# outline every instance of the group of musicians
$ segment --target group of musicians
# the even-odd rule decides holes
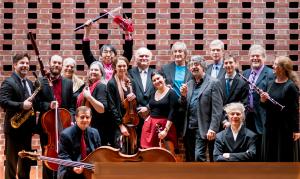
[[[0,105],[6,112],[4,124],[5,140],[5,178],[29,178],[30,166],[28,159],[18,158],[18,152],[22,150],[31,150],[31,140],[33,132],[39,134],[43,154],[49,150],[49,133],[45,131],[44,120],[45,114],[50,110],[61,108],[67,109],[71,117],[69,126],[59,133],[58,157],[62,159],[77,161],[83,160],[86,156],[100,146],[108,145],[119,149],[124,154],[135,154],[137,148],[157,147],[164,143],[169,151],[174,154],[178,151],[177,139],[182,135],[184,144],[186,161],[207,161],[207,148],[209,155],[209,161],[299,161],[296,157],[295,142],[299,142],[300,135],[299,114],[299,91],[300,83],[289,58],[282,56],[276,58],[273,65],[273,70],[264,64],[267,56],[264,48],[260,45],[252,45],[249,51],[249,60],[251,68],[243,72],[238,71],[238,62],[235,56],[224,57],[224,43],[219,40],[213,40],[209,46],[209,55],[213,61],[209,66],[202,56],[194,55],[189,58],[187,45],[182,42],[176,42],[171,49],[171,63],[162,66],[160,70],[150,68],[152,54],[149,49],[142,47],[136,50],[134,58],[137,66],[129,69],[129,63],[132,57],[133,40],[130,33],[126,32],[126,37],[123,56],[117,54],[117,50],[111,45],[103,45],[100,51],[99,61],[94,57],[90,49],[90,43],[89,35],[92,25],[92,21],[87,21],[84,34],[82,54],[88,67],[88,71],[84,81],[76,75],[76,61],[71,58],[64,59],[58,55],[52,56],[49,60],[50,71],[46,75],[37,79],[41,88],[36,97],[32,95],[37,87],[28,78],[30,57],[27,53],[17,54],[13,57],[13,74],[2,82],[0,93]],[[58,168],[58,173],[43,165],[43,178],[82,178],[83,167],[66,167],[62,165]],[[40,113],[36,123],[36,115],[31,115],[19,128],[11,127],[11,118],[21,111],[27,111],[33,108]]]

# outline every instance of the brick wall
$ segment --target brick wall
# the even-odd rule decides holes
[[[218,1],[212,0],[205,1],[185,0],[141,0],[135,1],[121,0],[60,0],[47,1],[39,0],[1,0],[0,7],[1,26],[0,43],[0,82],[12,73],[12,57],[15,53],[28,50],[34,56],[30,42],[27,37],[27,33],[31,31],[35,34],[42,59],[46,64],[49,57],[54,54],[58,54],[64,57],[74,57],[78,62],[78,75],[84,75],[86,67],[81,54],[81,40],[83,36],[82,30],[75,33],[73,29],[88,19],[104,13],[105,9],[111,9],[122,6],[122,12],[134,19],[135,31],[133,35],[135,41],[134,50],[142,46],[146,46],[153,51],[155,61],[151,64],[159,67],[170,60],[170,47],[176,41],[180,40],[185,42],[189,49],[189,54],[200,54],[207,57],[208,51],[208,45],[211,40],[219,38],[224,41],[229,52],[240,56],[242,68],[248,68],[247,55],[250,45],[254,43],[263,44],[267,50],[268,58],[268,64],[272,64],[274,57],[280,55],[289,55],[294,63],[294,70],[298,71],[299,61],[299,15],[300,9],[298,0],[253,0],[232,0],[228,1],[222,0]],[[92,41],[91,45],[95,55],[99,55],[98,50],[102,44],[110,43],[116,46],[120,53],[124,42],[122,33],[116,24],[112,23],[111,17],[101,19],[94,26],[91,36]],[[4,145],[3,124],[3,111],[0,115],[0,161],[4,161],[3,152]],[[38,70],[37,61],[33,57],[31,70]],[[37,148],[37,140],[35,139],[34,143]]]

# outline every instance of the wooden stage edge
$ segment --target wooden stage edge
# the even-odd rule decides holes
[[[93,179],[104,178],[110,179],[115,178],[129,179],[137,178],[148,179],[152,178],[167,179],[183,178],[184,179],[199,179],[203,178],[208,179],[221,179],[219,178],[228,179],[300,179],[300,163],[283,163],[279,162],[277,163],[255,162],[242,163],[238,162],[234,163],[233,162],[229,163],[223,162],[222,163],[182,162],[173,163],[169,162],[162,163],[138,162],[140,163],[132,162],[128,163],[110,162],[95,163],[95,172],[92,176]]]

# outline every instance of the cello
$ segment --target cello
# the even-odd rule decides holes
[[[58,104],[56,101],[56,108],[50,110],[43,114],[42,119],[42,126],[46,133],[48,137],[48,143],[45,147],[44,155],[48,157],[57,158],[58,158],[58,144],[60,132],[65,128],[66,128],[72,125],[71,124],[72,117],[69,111],[63,108],[58,108]],[[57,164],[46,161],[45,160],[45,165],[50,169],[56,171],[58,170],[58,166]]]
[[[126,136],[121,135],[120,140],[120,147],[122,152],[128,154],[133,154],[137,152],[137,148],[138,148],[137,144],[137,140],[136,127],[139,123],[139,117],[137,111],[137,103],[136,99],[130,101],[126,98],[122,103],[123,106],[126,111],[126,112],[122,119],[122,122],[126,127],[130,135],[128,137]],[[127,78],[125,82],[125,86],[128,90],[131,94],[132,92],[132,88],[131,83],[129,78]]]
[[[90,153],[87,157],[80,162],[48,157],[37,154],[32,152],[21,151],[17,154],[22,158],[26,157],[32,160],[40,160],[57,164],[58,165],[62,165],[72,167],[84,167],[83,174],[86,179],[91,179],[95,169],[95,163],[102,162],[176,162],[175,158],[168,150],[157,147],[154,147],[146,149],[139,149],[137,153],[133,155],[128,155],[120,153],[120,149],[116,149],[109,146],[101,146],[94,151]]]

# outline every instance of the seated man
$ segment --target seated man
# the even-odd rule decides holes
[[[256,138],[256,134],[245,127],[243,123],[245,119],[245,109],[242,103],[230,103],[225,106],[224,109],[228,117],[231,126],[222,131],[218,133],[216,137],[214,151],[213,153],[214,157],[214,161],[231,161],[229,162],[236,161],[252,161],[256,154],[256,144],[255,146]]]
[[[67,128],[63,130],[60,136],[59,147],[58,157],[65,160],[78,161],[85,159],[88,154],[92,152],[101,145],[100,137],[97,129],[89,127],[91,120],[91,109],[85,106],[81,106],[77,108],[75,117],[76,121],[76,124]],[[84,178],[83,174],[83,167],[68,167],[60,165],[58,171],[58,179],[68,179],[70,178],[75,179]]]

